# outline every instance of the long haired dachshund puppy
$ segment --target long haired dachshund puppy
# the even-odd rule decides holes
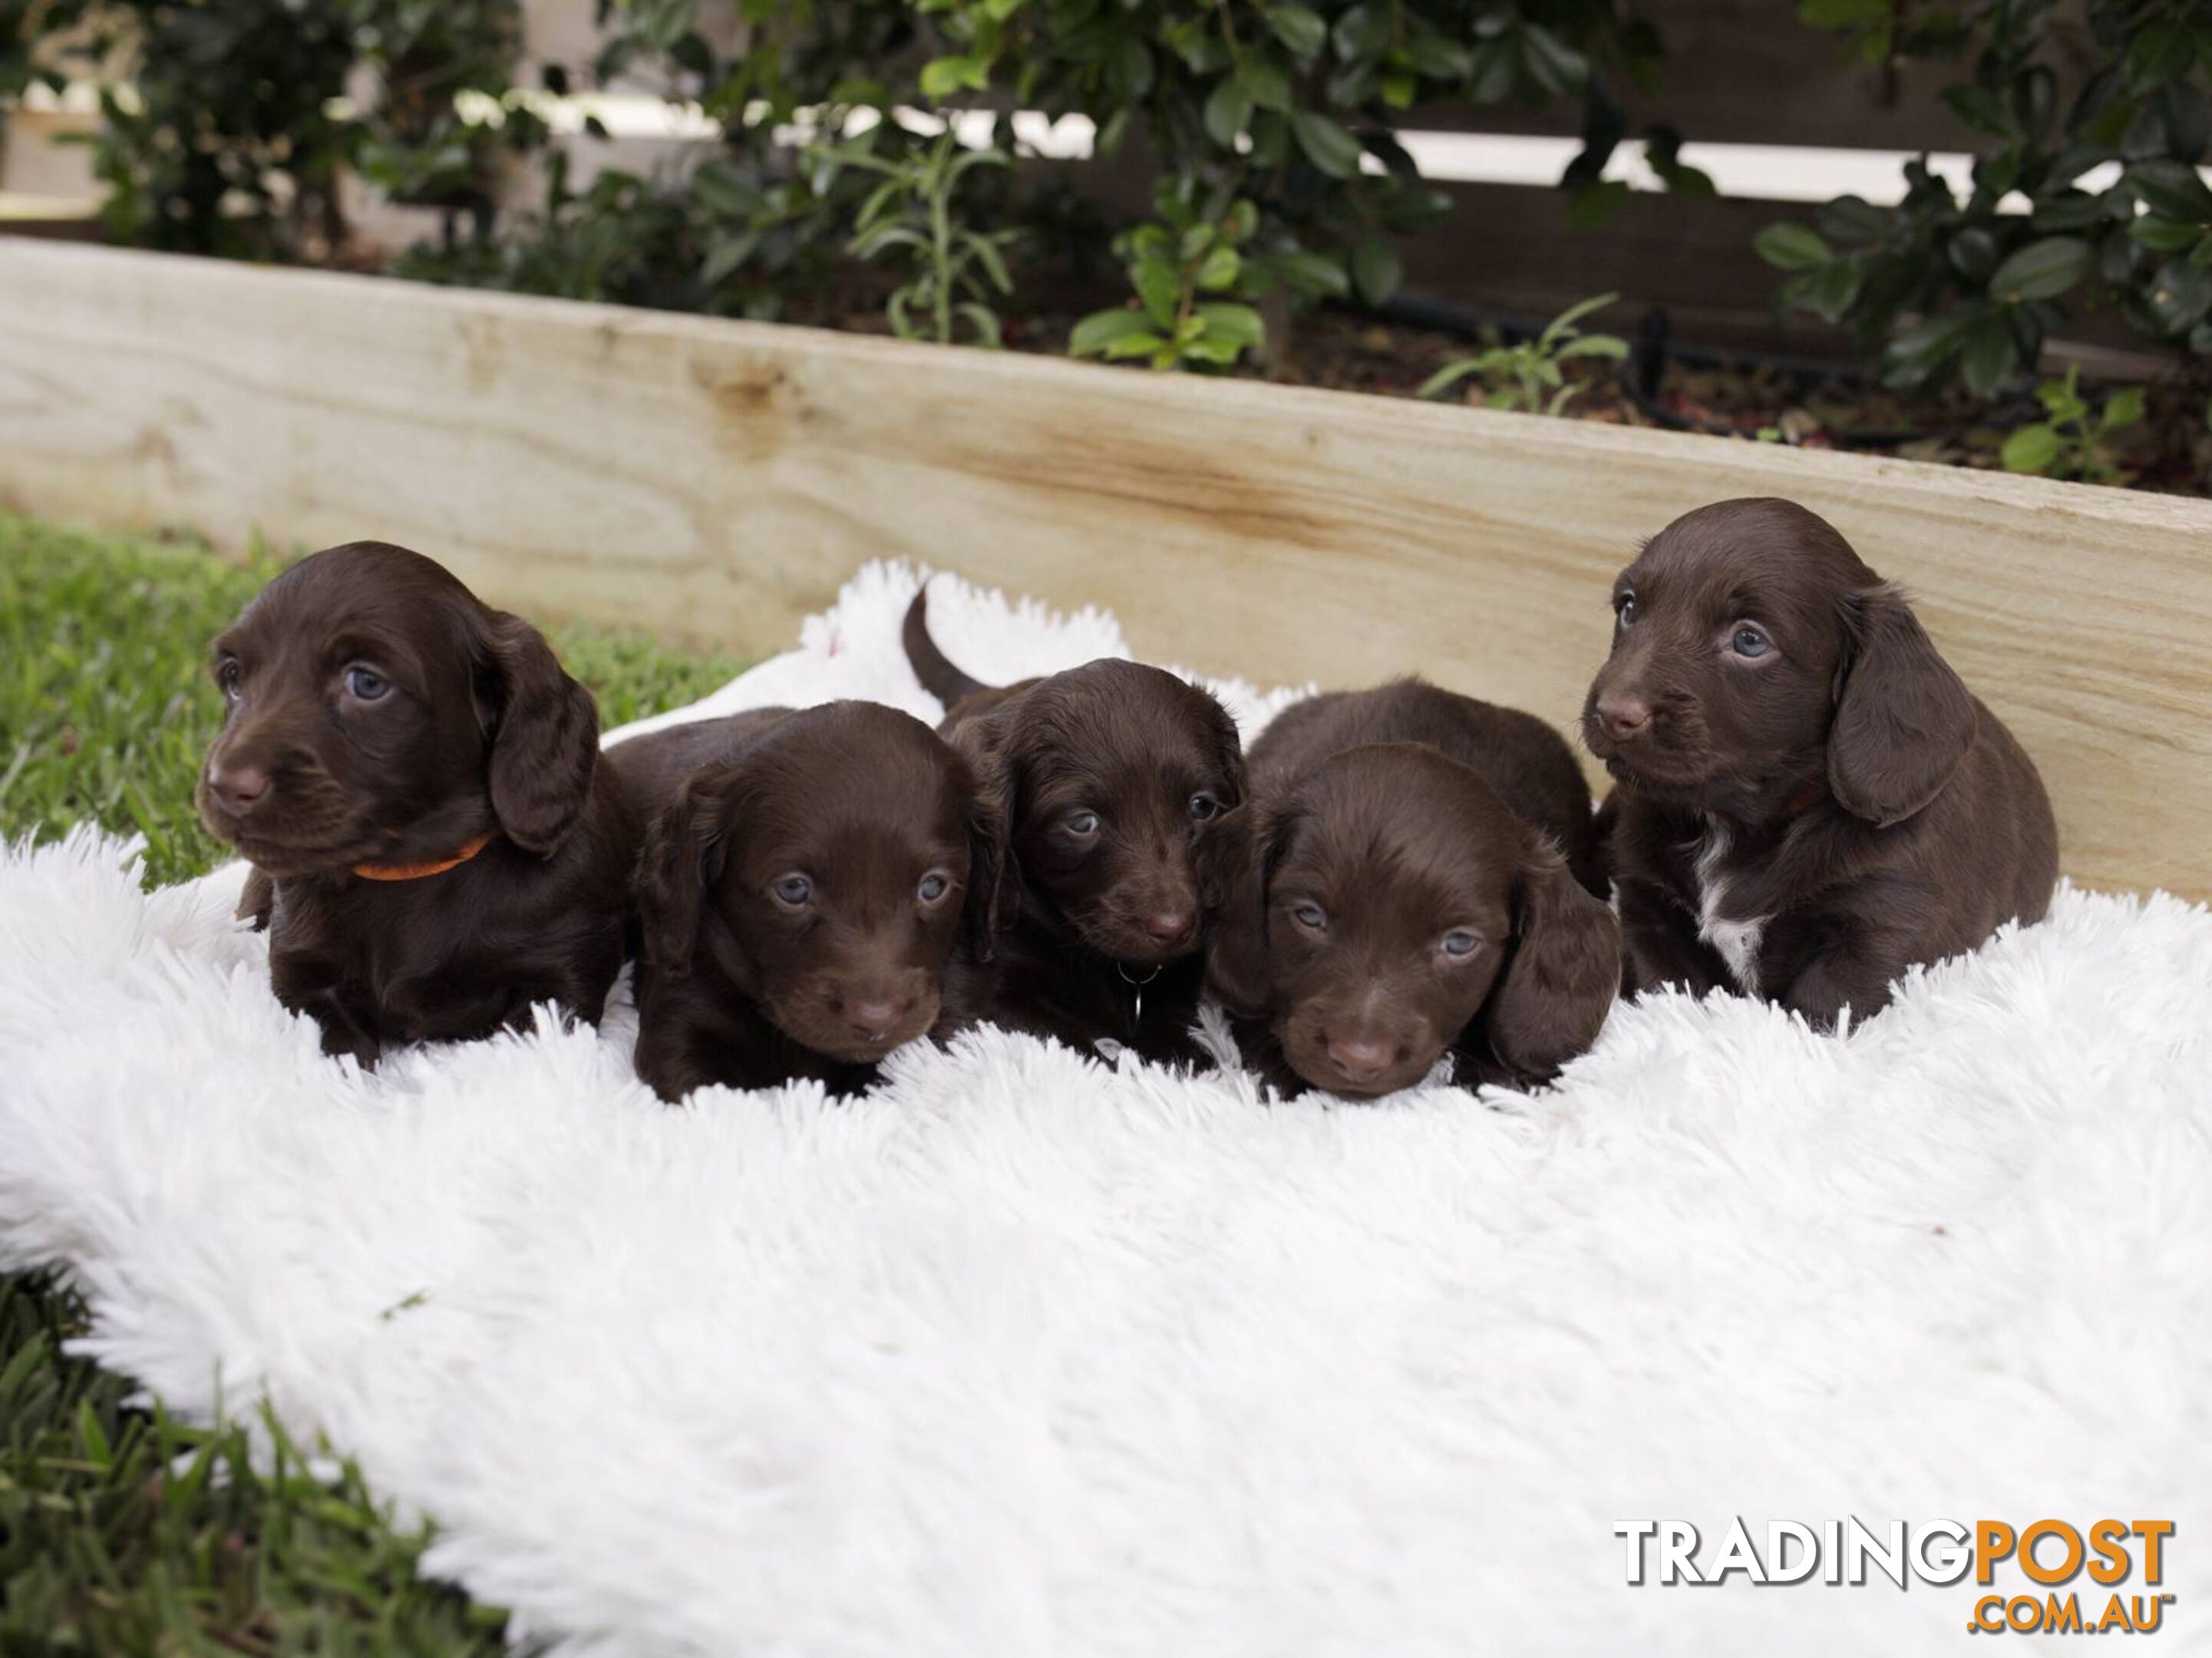
[[[905,621],[906,650],[921,681],[949,710],[939,730],[970,761],[983,793],[1009,828],[1009,898],[1000,918],[997,974],[988,1015],[994,1022],[1086,1048],[1111,1041],[1154,1060],[1203,1065],[1207,1057],[1190,1036],[1205,977],[1200,937],[1204,905],[1194,858],[1198,843],[1243,801],[1243,768],[1236,725],[1215,698],[1163,670],[1111,659],[1003,688],[985,687],[948,662],[927,635],[926,592],[917,595]]]
[[[890,1050],[924,1035],[941,1038],[971,1020],[981,999],[977,964],[989,957],[1000,883],[1002,829],[962,758],[921,722],[885,706],[844,701],[797,712],[780,708],[688,724],[621,743],[607,754],[652,820],[640,869],[639,1072],[665,1100],[678,1100],[707,1083],[751,1089],[812,1077],[842,1096],[865,1090]]]
[[[1319,695],[1285,710],[1251,749],[1253,803],[1207,852],[1224,908],[1208,927],[1211,982],[1263,1075],[1291,1094],[1310,1086],[1353,1097],[1375,1097],[1421,1082],[1448,1054],[1459,1082],[1526,1084],[1545,1080],[1595,1041],[1620,981],[1619,929],[1597,887],[1589,790],[1563,738],[1534,717],[1408,681],[1364,692]]]
[[[1724,985],[1785,1005],[1825,1029],[1847,1008],[1862,1018],[1887,1005],[1893,982],[1909,967],[1975,948],[2007,919],[2032,922],[2045,915],[2058,873],[2056,826],[2039,773],[2008,732],[1943,660],[1900,592],[1870,570],[1832,526],[1802,507],[1778,498],[1718,502],[1681,517],[1653,538],[1615,582],[1613,651],[1591,685],[1582,722],[1586,742],[1619,782],[1607,808],[1632,990],[1673,982],[1699,993]]]
[[[393,545],[359,542],[317,553],[275,578],[213,646],[213,672],[228,711],[199,779],[196,799],[205,825],[254,865],[241,911],[270,931],[272,981],[280,1001],[318,1021],[325,1051],[373,1063],[387,1044],[474,1038],[526,1022],[532,1004],[545,1000],[596,1021],[621,962],[635,827],[618,783],[599,762],[597,710],[588,691],[563,672],[542,634],[514,616],[489,609],[434,561]]]

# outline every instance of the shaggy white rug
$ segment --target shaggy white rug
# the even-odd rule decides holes
[[[1617,1010],[1597,1050],[1534,1097],[1422,1090],[1376,1107],[1266,1103],[1247,1079],[1186,1079],[996,1034],[896,1056],[877,1096],[833,1107],[808,1087],[662,1108],[632,1076],[626,1003],[605,1027],[400,1055],[372,1078],[327,1061],[268,992],[261,944],[228,920],[235,872],[149,896],[117,843],[85,835],[0,859],[0,1261],[66,1263],[94,1299],[93,1353],[194,1415],[265,1394],[290,1427],[356,1454],[379,1489],[443,1528],[431,1563],[568,1653],[931,1654],[1917,1653],[1960,1649],[1974,1587],[1630,1587],[1616,1519],[1688,1518],[1717,1552],[1731,1516],[1801,1521],[2168,1517],[2166,1646],[2203,1642],[2212,1545],[2212,916],[2175,901],[2061,893],[2051,920],[1911,981],[1887,1014],[1836,1040],[1744,999],[1665,998]],[[910,576],[871,570],[784,656],[693,712],[859,693],[931,714],[895,643]],[[939,583],[936,626],[957,660],[1000,678],[1121,648],[1110,621],[1012,609]]]

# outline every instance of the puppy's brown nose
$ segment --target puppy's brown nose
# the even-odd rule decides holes
[[[264,768],[248,763],[216,762],[210,767],[207,780],[210,790],[223,810],[234,817],[245,815],[267,793],[270,779]]]
[[[1378,1078],[1389,1066],[1393,1056],[1389,1044],[1376,1041],[1350,1041],[1332,1038],[1326,1046],[1328,1057],[1346,1081],[1363,1085]]]
[[[842,1009],[843,1017],[854,1029],[869,1040],[880,1040],[894,1030],[915,1006],[912,999],[898,1000],[884,997],[847,1001]]]
[[[1179,944],[1189,939],[1194,926],[1194,915],[1185,909],[1157,913],[1147,917],[1145,924],[1147,933],[1156,940],[1166,944]]]
[[[1630,738],[1643,731],[1650,723],[1652,711],[1650,704],[1640,699],[1606,692],[1597,700],[1597,711],[1608,734],[1617,739]]]

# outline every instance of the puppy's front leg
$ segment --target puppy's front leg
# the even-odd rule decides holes
[[[1694,920],[1667,891],[1651,883],[1624,879],[1616,883],[1623,938],[1623,993],[1631,995],[1672,983],[1698,997],[1730,982],[1718,955],[1697,936]]]
[[[1856,947],[1836,947],[1819,954],[1799,972],[1781,999],[1784,1005],[1802,1015],[1813,1029],[1832,1031],[1847,1006],[1856,1024],[1884,1010],[1893,997],[1893,981],[1904,965],[1886,953]]]

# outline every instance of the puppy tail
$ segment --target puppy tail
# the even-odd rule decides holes
[[[902,641],[907,656],[922,686],[950,710],[955,703],[988,687],[960,670],[944,655],[931,637],[927,629],[927,588],[926,581],[913,600],[903,621]]]

